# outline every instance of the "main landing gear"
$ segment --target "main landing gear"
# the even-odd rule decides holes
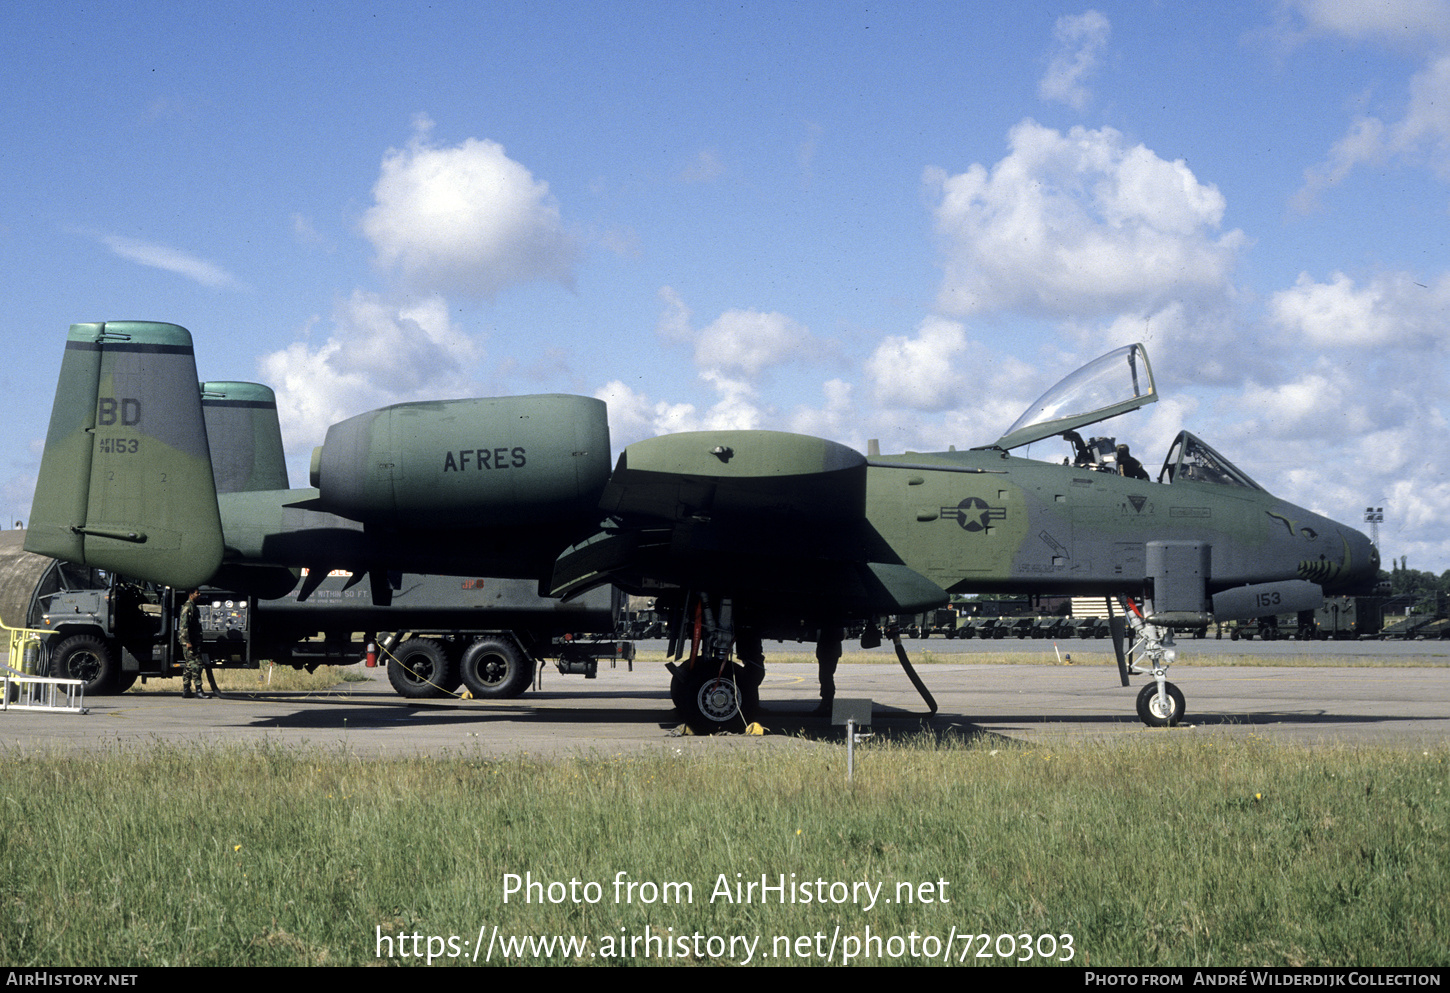
[[[754,716],[759,704],[759,682],[750,679],[746,666],[726,659],[698,657],[686,665],[672,665],[671,698],[687,723],[696,734],[743,731],[749,718]]]
[[[671,700],[695,734],[743,731],[759,706],[759,687],[764,675],[763,652],[758,634],[747,625],[739,625],[730,601],[693,593],[671,619],[669,653],[678,661],[667,663],[671,676]],[[740,661],[731,661],[732,652]]]
[[[671,672],[671,699],[690,727],[698,734],[743,730],[759,709],[759,690],[766,670],[757,613],[734,605],[728,598],[716,598],[706,594],[690,594],[683,607],[671,612],[669,652],[678,661],[666,664]],[[834,692],[834,673],[841,654],[842,629],[837,621],[816,628],[800,627],[798,635],[815,637],[822,703],[816,712],[829,714]],[[887,628],[899,662],[933,714],[937,713],[937,704],[913,668],[894,628]],[[873,624],[862,640],[863,647],[874,647],[881,642],[882,630]]]

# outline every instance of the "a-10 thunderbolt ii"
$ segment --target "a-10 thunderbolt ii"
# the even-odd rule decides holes
[[[1176,655],[1172,633],[1220,621],[1313,609],[1325,594],[1368,590],[1378,579],[1379,555],[1364,534],[1276,498],[1198,437],[1184,431],[1173,442],[1155,482],[1112,438],[1081,439],[1078,430],[1158,399],[1143,346],[1117,348],[1060,381],[994,444],[967,451],[866,455],[827,439],[770,431],[703,431],[661,436],[626,446],[611,472],[605,405],[588,397],[549,395],[397,404],[334,424],[312,458],[311,488],[216,495],[190,334],[178,325],[112,321],[71,326],[25,545],[33,552],[182,588],[210,582],[265,597],[291,590],[299,567],[319,576],[338,568],[369,576],[375,600],[386,603],[392,571],[534,578],[542,592],[565,597],[606,582],[655,598],[671,617],[672,697],[693,725],[728,727],[756,704],[763,671],[762,639],[812,639],[828,663],[845,625],[865,621],[869,640],[879,637],[881,618],[942,607],[953,593],[1018,592],[1101,596],[1120,606],[1115,631],[1134,631],[1129,651],[1117,637],[1120,676],[1146,675],[1137,710],[1149,725],[1175,725],[1184,714],[1184,697],[1164,675]],[[1057,436],[1073,444],[1067,458],[1052,462],[1016,457],[1013,450]],[[896,640],[902,664],[930,702]]]

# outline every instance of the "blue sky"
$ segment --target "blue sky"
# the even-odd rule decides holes
[[[0,253],[7,275],[2,378],[14,417],[0,445],[0,500],[26,520],[65,332],[71,322],[154,318],[190,328],[205,378],[261,380],[278,389],[295,486],[329,422],[388,403],[426,397],[574,391],[608,400],[615,447],[657,433],[710,426],[796,430],[888,451],[988,444],[1047,386],[1079,363],[1134,339],[1147,343],[1164,401],[1113,426],[1153,466],[1181,426],[1195,431],[1284,498],[1352,523],[1368,504],[1385,507],[1384,553],[1437,572],[1450,568],[1450,439],[1444,395],[1450,283],[1450,5],[1440,0],[1231,4],[714,3],[488,4],[10,4],[1,11]]]

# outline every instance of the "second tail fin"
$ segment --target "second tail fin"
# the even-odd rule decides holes
[[[217,492],[225,493],[288,489],[289,483],[274,391],[265,385],[241,382],[206,382],[201,385],[203,411]]]

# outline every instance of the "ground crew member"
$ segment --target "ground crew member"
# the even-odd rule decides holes
[[[178,625],[178,631],[184,659],[183,672],[183,698],[197,697],[205,699],[210,696],[203,690],[200,648],[202,640],[199,612],[195,602],[200,591],[194,589],[189,594],[180,611]],[[193,680],[195,684],[195,695],[193,691]]]
[[[843,651],[843,629],[839,627],[827,627],[818,630],[815,655],[817,659],[821,701],[813,713],[817,715],[831,716],[836,687],[834,678],[838,663]]]

